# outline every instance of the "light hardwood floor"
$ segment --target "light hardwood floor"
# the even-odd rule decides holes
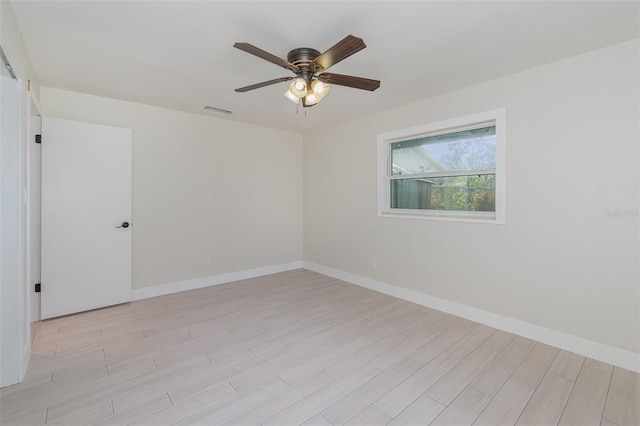
[[[26,379],[20,384],[0,390],[0,424],[5,425],[201,425],[214,424],[237,425],[500,425],[575,425],[640,426],[640,375],[540,343],[339,281],[310,271],[298,270],[155,298],[40,322]]]

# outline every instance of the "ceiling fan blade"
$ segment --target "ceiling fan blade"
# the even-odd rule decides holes
[[[362,39],[351,35],[349,35],[340,41],[316,58],[313,62],[318,65],[324,70],[325,70],[352,55],[365,48],[366,46]]]
[[[276,56],[259,48],[248,43],[242,43],[238,42],[233,45],[234,47],[273,63],[286,69],[289,69],[295,72],[298,70],[298,67],[292,64],[287,61]]]
[[[346,75],[331,73],[323,73],[318,75],[319,80],[325,83],[355,88],[364,90],[373,91],[380,87],[380,81],[371,79]]]
[[[296,78],[295,76],[290,76],[292,77],[284,77],[258,83],[251,85],[235,89],[235,92],[245,92],[263,87],[282,82],[290,80]]]

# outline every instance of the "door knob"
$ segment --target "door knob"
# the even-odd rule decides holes
[[[129,223],[125,221],[126,222],[123,222],[120,226],[116,226],[116,228],[127,228],[131,225]]]

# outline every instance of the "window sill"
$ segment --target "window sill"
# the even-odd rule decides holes
[[[458,222],[477,223],[496,224],[501,225],[506,224],[506,220],[497,218],[495,213],[469,212],[437,211],[411,210],[409,209],[385,209],[377,215],[380,217],[407,219],[432,220]]]

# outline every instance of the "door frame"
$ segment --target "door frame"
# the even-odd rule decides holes
[[[33,340],[36,328],[34,323],[40,320],[40,293],[35,293],[35,284],[40,283],[40,259],[41,243],[40,239],[41,217],[41,144],[35,144],[36,135],[41,134],[42,126],[42,118],[39,103],[33,92],[30,92],[30,101],[28,107],[28,122],[27,153],[27,197],[28,201],[27,212],[26,261],[27,265],[26,274],[27,278],[26,285],[26,309],[25,316],[31,321],[30,339]]]

